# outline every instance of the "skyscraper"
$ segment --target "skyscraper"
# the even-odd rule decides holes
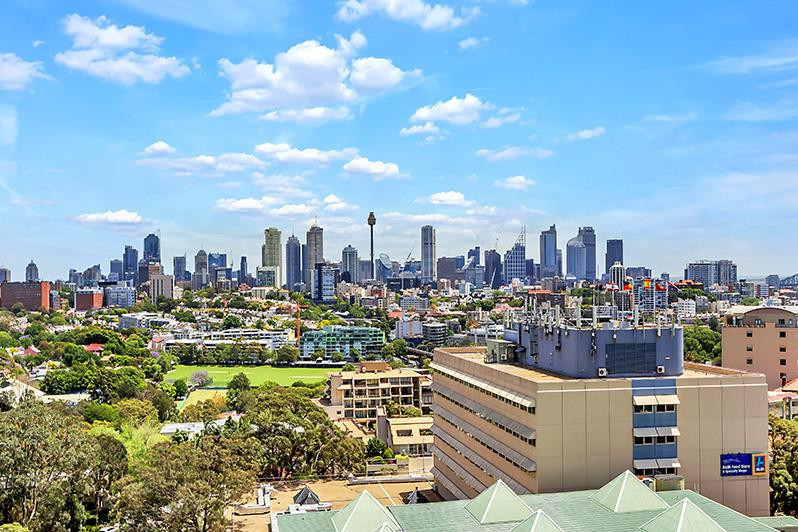
[[[580,234],[568,241],[566,246],[567,274],[578,280],[584,280],[586,277],[586,247],[581,238]]]
[[[501,286],[502,280],[502,263],[500,254],[495,250],[487,250],[484,252],[485,274],[485,282],[491,286],[491,288],[496,289]]]
[[[316,265],[324,262],[323,239],[323,229],[314,223],[309,229],[306,234],[306,273],[305,271],[306,290],[313,290],[312,284],[314,277]]]
[[[359,281],[358,274],[358,253],[357,249],[350,245],[347,245],[342,251],[341,276],[342,280],[352,283],[356,283]]]
[[[685,269],[685,278],[691,280],[702,283],[706,289],[715,284],[723,286],[729,286],[737,283],[737,268],[735,263],[727,259],[719,260],[701,260],[689,263]]]
[[[208,255],[205,251],[201,249],[195,256],[195,262],[194,273],[198,274],[202,272],[208,273]]]
[[[370,273],[369,278],[374,280],[374,227],[376,223],[376,217],[373,212],[370,212],[368,217],[367,222],[370,228]]]
[[[289,291],[293,291],[297,290],[297,286],[303,282],[302,267],[301,246],[300,242],[296,236],[292,234],[287,240],[286,245],[286,283]]]
[[[526,251],[525,242],[526,232],[523,228],[512,248],[505,253],[504,268],[504,279],[507,284],[511,283],[513,279],[517,279],[524,281],[526,277]]]
[[[262,246],[262,255],[261,266],[266,267],[275,268],[275,274],[276,284],[279,288],[282,282],[282,254],[281,231],[274,227],[270,227],[264,230],[264,243]]]
[[[126,245],[124,249],[123,258],[123,272],[125,280],[134,279],[136,275],[138,262],[138,250],[134,248],[130,245]]]
[[[6,268],[0,268],[0,284],[4,282],[10,282],[12,281],[11,276],[11,270]]]
[[[623,239],[608,239],[606,243],[605,264],[605,272],[609,275],[611,267],[617,262],[623,264],[624,259],[623,246]]]
[[[468,250],[467,255],[467,260],[474,259],[474,266],[480,266],[480,246],[476,246],[473,248]]]
[[[186,271],[186,255],[173,257],[173,275],[175,282],[183,281],[185,279]]]
[[[433,282],[437,280],[436,271],[436,233],[434,227],[430,225],[426,225],[421,228],[421,263],[422,261],[421,278],[422,282]]]
[[[144,259],[153,262],[161,262],[160,236],[152,233],[145,237],[144,242]]]
[[[37,266],[32,259],[26,268],[25,278],[26,282],[39,282],[39,272]]]
[[[540,239],[540,274],[542,278],[553,277],[557,275],[557,240],[556,225],[551,225],[549,229],[541,232]]]
[[[109,266],[109,271],[110,275],[115,277],[117,281],[123,279],[123,265],[122,260],[118,259],[111,259]]]
[[[578,237],[585,247],[586,260],[585,263],[585,279],[592,281],[597,280],[596,257],[596,237],[594,229],[591,227],[580,227],[578,231]]]
[[[240,260],[240,264],[238,276],[238,280],[239,284],[245,282],[248,276],[248,262],[246,256],[241,256]]]
[[[226,253],[209,253],[207,256],[207,265],[209,273],[213,271],[216,268],[227,268],[227,257]]]

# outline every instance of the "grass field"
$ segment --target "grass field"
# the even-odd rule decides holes
[[[335,370],[331,368],[304,368],[260,366],[190,366],[178,365],[165,376],[165,380],[188,379],[193,372],[205,370],[213,380],[212,387],[226,387],[233,376],[239,373],[245,373],[253,386],[258,386],[267,381],[272,381],[285,386],[290,385],[296,381],[301,381],[311,383],[325,380],[328,373]]]
[[[199,389],[190,393],[189,395],[180,407],[181,410],[189,405],[214,398],[216,396],[225,397],[226,393],[226,390],[205,389]]]

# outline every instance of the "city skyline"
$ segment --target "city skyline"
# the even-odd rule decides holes
[[[644,7],[518,1],[446,2],[440,18],[425,15],[429,2],[412,2],[421,9],[402,14],[379,7],[362,11],[334,2],[307,10],[298,2],[230,2],[223,11],[204,1],[186,10],[174,3],[83,1],[76,11],[52,2],[9,2],[0,21],[0,214],[4,222],[0,263],[19,279],[33,257],[43,278],[63,277],[70,267],[81,269],[119,257],[118,247],[132,243],[143,257],[142,237],[160,230],[162,261],[203,248],[248,257],[253,271],[266,226],[301,238],[314,219],[325,229],[325,248],[332,259],[349,243],[367,257],[369,211],[376,213],[375,250],[401,262],[411,250],[420,259],[419,226],[434,225],[438,257],[464,254],[473,246],[505,252],[526,224],[530,257],[539,231],[556,223],[560,250],[585,225],[595,228],[599,265],[607,238],[624,238],[626,263],[678,275],[687,262],[705,257],[730,257],[739,265],[740,276],[790,275],[798,271],[798,251],[782,244],[791,238],[788,221],[798,195],[796,170],[795,24],[798,5],[778,0],[767,11],[754,4],[672,5],[655,13]],[[302,61],[302,51],[320,60],[316,67]],[[608,35],[604,27],[626,28]]]

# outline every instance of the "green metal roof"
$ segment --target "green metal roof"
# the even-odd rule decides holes
[[[537,510],[534,514],[511,529],[510,532],[563,532],[561,528],[549,518],[547,514],[541,510]]]
[[[713,532],[727,532],[697,506],[687,498],[679,502],[641,526],[640,529],[646,532],[688,532],[692,531]]]
[[[337,512],[332,516],[331,520],[336,532],[358,532],[380,530],[386,525],[391,532],[398,532],[401,528],[391,513],[383,506],[367,491],[363,491],[360,495],[341,510]]]
[[[669,507],[659,496],[629,471],[624,471],[597,491],[591,498],[596,502],[614,512],[619,513],[646,510],[664,510]]]
[[[498,523],[515,522],[521,521],[532,515],[533,511],[500,479],[475,498],[466,504],[465,508],[481,525]]]
[[[798,528],[798,521],[795,517],[789,516],[770,516],[766,517],[758,517],[752,518],[761,523],[774,528],[787,527],[793,527]]]

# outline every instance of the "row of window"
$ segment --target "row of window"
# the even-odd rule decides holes
[[[535,413],[535,404],[528,407],[520,403],[511,400],[503,396],[474,385],[470,383],[446,373],[438,372],[437,375],[443,375],[448,378],[463,385],[476,390],[484,394],[492,397],[534,415]]]
[[[532,438],[528,438],[519,434],[508,427],[493,420],[465,405],[453,398],[443,395],[439,391],[437,396],[442,397],[463,409],[486,421],[512,435],[526,443],[536,446],[536,439]]]
[[[786,331],[779,331],[779,338],[786,338],[787,336]],[[746,337],[751,338],[753,337],[753,331],[749,330],[746,333]]]
[[[676,443],[676,436],[648,436],[644,437],[634,437],[634,445],[642,445],[663,444],[671,444]]]
[[[641,469],[635,468],[633,473],[637,476],[653,476],[662,474],[669,475],[677,474],[677,468],[670,468],[648,469]]]
[[[753,350],[753,345],[749,344],[747,344],[746,347],[746,351],[748,352],[752,352]],[[788,351],[786,346],[780,346],[778,351],[783,353]]]
[[[484,447],[503,459],[512,465],[520,469],[524,470],[523,466],[505,455],[480,439],[464,430],[464,429],[456,425],[444,417],[442,416],[436,416],[436,419],[441,419],[449,425],[455,428]]]
[[[787,359],[779,359],[779,364],[782,366],[786,366],[787,364]],[[753,363],[753,358],[747,358],[746,360],[746,364],[748,365],[752,365]]]
[[[657,413],[676,412],[676,405],[672,404],[658,405],[634,405],[634,413],[638,414],[643,413]]]

